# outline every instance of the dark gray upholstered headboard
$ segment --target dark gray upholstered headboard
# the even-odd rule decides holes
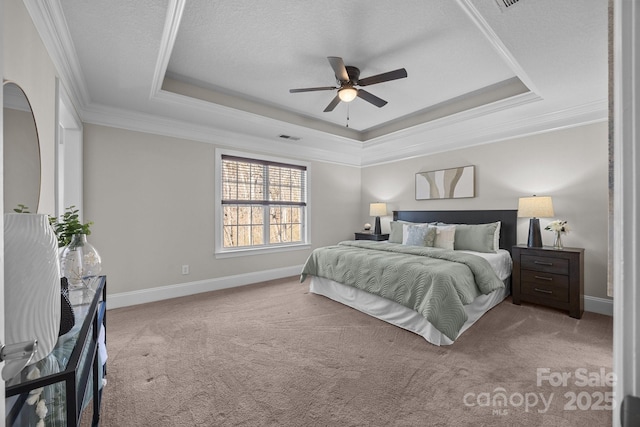
[[[468,210],[466,211],[393,211],[393,220],[399,220],[420,223],[433,222],[442,222],[452,224],[480,224],[501,221],[500,244],[500,248],[507,250],[511,252],[512,248],[517,242],[517,210]]]

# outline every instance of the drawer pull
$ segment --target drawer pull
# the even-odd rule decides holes
[[[554,263],[550,262],[534,261],[534,264],[542,265],[547,266],[553,266],[553,264]]]
[[[549,277],[538,276],[534,276],[535,279],[550,281],[553,281],[553,278]]]
[[[554,291],[542,289],[536,288],[534,288],[534,291],[543,293],[548,294],[552,294],[553,292]]]

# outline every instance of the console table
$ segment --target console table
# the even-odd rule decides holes
[[[35,406],[27,402],[31,390],[43,388],[41,396],[45,399],[47,408],[46,425],[60,425],[75,427],[79,425],[81,417],[91,415],[91,425],[95,426],[99,425],[99,418],[103,377],[106,373],[106,366],[99,356],[100,332],[106,334],[106,275],[89,279],[88,286],[80,289],[69,289],[69,298],[74,311],[75,325],[67,334],[60,336],[52,352],[44,359],[23,369],[21,373],[6,383],[6,426],[35,425],[39,419],[35,412]],[[37,367],[41,374],[39,378],[30,379],[26,376]],[[83,425],[87,424],[88,419],[84,419]]]

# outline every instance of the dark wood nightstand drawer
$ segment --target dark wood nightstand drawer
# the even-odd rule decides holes
[[[524,269],[551,273],[569,275],[569,260],[567,259],[537,256],[527,255],[521,255],[521,268]]]
[[[389,239],[389,234],[376,234],[364,232],[356,232],[355,235],[355,240],[367,240],[380,241],[384,241]]]
[[[568,287],[569,281],[569,277],[565,275],[561,275],[544,272],[527,270],[521,270],[521,282],[529,282],[552,287],[557,286],[564,287]]]
[[[569,302],[569,280],[568,276],[525,270],[521,270],[521,294],[546,298],[562,302]]]

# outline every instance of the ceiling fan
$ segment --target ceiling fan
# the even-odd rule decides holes
[[[362,89],[357,88],[356,86],[361,87],[408,77],[404,68],[360,79],[359,77],[360,71],[357,67],[351,66],[345,66],[342,58],[338,57],[327,57],[328,60],[334,72],[339,85],[338,87],[332,86],[306,88],[294,89],[290,89],[290,93],[331,90],[338,90],[337,94],[334,98],[324,110],[324,112],[330,112],[338,105],[340,101],[347,102],[351,102],[358,97],[378,107],[383,107],[388,102]]]

